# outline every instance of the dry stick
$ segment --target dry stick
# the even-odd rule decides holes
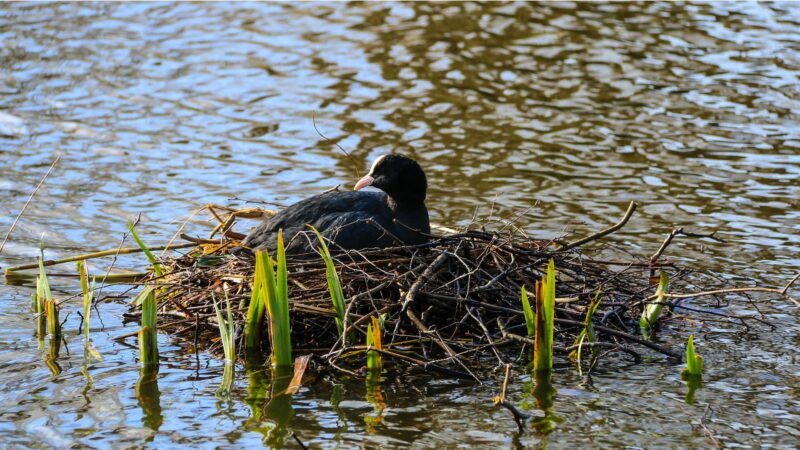
[[[466,307],[467,312],[478,324],[483,331],[494,353],[497,358],[500,365],[507,364],[505,360],[502,357],[497,349],[489,331],[477,313],[473,313],[472,308]]]
[[[510,376],[511,368],[511,364],[507,363],[505,365],[505,376],[503,381],[501,394],[499,396],[495,396],[493,402],[495,406],[502,406],[510,411],[518,427],[518,431],[521,435],[524,431],[524,422],[531,416],[522,412],[511,403],[506,400],[508,383]]]
[[[594,325],[594,329],[623,338],[647,347],[662,353],[671,357],[681,359],[683,356],[668,348],[640,338],[634,335],[610,328],[598,325]],[[555,318],[555,322],[573,325],[584,326],[586,323],[567,319]]]
[[[447,343],[440,338],[432,340],[438,345],[462,366],[478,384],[483,384],[479,378],[468,368]],[[417,318],[412,309],[407,309],[406,314],[418,330],[424,334],[432,337],[436,335]]]
[[[32,200],[34,196],[38,191],[52,171],[57,163],[60,159],[61,155],[59,153],[45,174],[32,192],[13,222],[0,245],[0,251],[1,253],[11,233],[15,227],[18,221]]]
[[[582,245],[591,241],[596,240],[614,232],[623,227],[631,217],[638,206],[636,202],[631,201],[625,214],[621,220],[617,224],[579,240],[571,243],[566,244],[558,249],[560,251],[565,251]]]
[[[671,232],[663,242],[659,249],[651,256],[650,261],[651,265],[656,264],[659,258],[670,244],[675,237],[679,235],[696,238],[707,238],[715,240],[719,242],[725,242],[724,240],[715,236],[716,232],[713,232],[709,234],[703,234],[686,232],[681,226],[672,230]]]
[[[413,303],[416,296],[420,289],[448,258],[448,253],[441,253],[423,272],[417,280],[412,285],[404,297],[402,304],[401,312],[407,310],[409,304]],[[389,342],[393,342],[394,336],[397,335],[400,323],[399,319],[395,325],[392,335],[392,340]]]
[[[43,261],[44,266],[50,266],[65,263],[102,257],[143,252],[141,248],[137,247],[135,248],[123,248],[107,250],[83,254],[56,260],[49,260]],[[156,250],[177,249],[195,247],[195,243],[185,243],[183,244],[150,247],[150,250]],[[38,263],[33,263],[10,267],[6,269],[6,274],[16,271],[38,268]]]
[[[710,403],[707,403],[703,414],[699,420],[700,425],[712,441],[717,449],[721,449],[722,447],[720,443],[712,431],[705,423],[705,419],[707,416],[709,411]]]
[[[387,350],[388,349],[372,349],[387,356],[397,358],[404,361],[427,370],[465,379],[473,379],[469,374],[451,369],[405,355]]]
[[[734,293],[755,292],[775,293],[787,298],[798,306],[800,306],[800,302],[787,294],[789,289],[800,277],[800,273],[799,273],[794,277],[781,289],[775,288],[753,287],[735,288],[730,288],[707,291],[703,291],[695,293],[679,293],[665,294],[665,298],[673,298],[677,299],[698,297],[699,296],[704,296],[724,294]],[[657,295],[653,295],[643,300],[646,302],[657,298]]]

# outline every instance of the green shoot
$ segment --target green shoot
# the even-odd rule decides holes
[[[697,378],[701,377],[703,369],[703,358],[695,353],[695,349],[693,341],[693,335],[690,335],[688,339],[686,350],[686,359],[687,367],[682,370],[682,377],[685,379]]]
[[[37,294],[40,300],[44,305],[44,312],[46,317],[47,331],[54,338],[60,336],[61,333],[59,319],[59,309],[57,303],[53,298],[47,277],[43,262],[44,258],[43,243],[43,238],[40,242],[40,249],[41,255],[38,261],[39,269],[39,276],[37,280]]]
[[[81,287],[83,295],[83,324],[85,336],[88,340],[90,331],[90,316],[93,299],[93,294],[95,285],[93,280],[90,288],[88,278],[88,272],[86,269],[86,262],[82,260],[77,262],[77,268],[80,280]]]
[[[159,278],[163,276],[163,272],[160,265],[157,261],[156,257],[152,253],[138,235],[135,230],[134,224],[129,218],[128,223],[130,232],[135,241],[145,254],[152,265],[155,273]]]
[[[583,342],[586,341],[593,343],[597,342],[595,331],[591,320],[600,303],[600,294],[601,290],[599,287],[596,295],[588,307],[584,322],[584,328],[577,337],[574,344],[578,346],[577,350],[572,351],[569,356],[570,360],[577,361],[579,372],[581,369],[581,359]],[[594,358],[599,357],[599,349],[596,347],[592,347],[591,351]]]
[[[283,240],[282,231],[279,229],[277,247],[277,282],[272,260],[266,254],[265,262],[262,266],[265,270],[263,277],[265,284],[263,294],[269,319],[270,338],[272,347],[272,362],[275,367],[281,367],[292,366],[289,314],[288,295],[288,282],[287,265]]]
[[[643,332],[649,332],[657,322],[663,308],[667,289],[669,284],[668,276],[663,270],[660,274],[659,284],[656,293],[656,301],[653,303],[646,304],[640,320],[640,327]]]
[[[523,309],[524,317],[527,329],[527,334],[529,337],[535,335],[536,326],[535,323],[534,313],[531,308],[525,286],[523,285],[521,289],[521,300]]]
[[[224,319],[217,302],[216,298],[212,292],[212,299],[215,311],[224,352],[226,365],[233,364],[235,361],[235,331],[230,302],[227,293],[225,295],[225,299],[227,311],[227,318]]]
[[[316,235],[320,243],[318,250],[324,260],[326,267],[326,277],[329,290],[336,314],[336,323],[339,336],[343,335],[346,310],[346,305],[344,295],[336,269],[331,255],[323,237],[313,226],[308,225]]]
[[[552,371],[553,356],[554,315],[555,309],[555,269],[552,257],[547,268],[547,275],[541,281],[536,283],[536,320],[534,354],[534,371]]]
[[[141,364],[144,366],[158,365],[159,361],[158,353],[157,334],[157,307],[155,289],[151,286],[146,286],[143,292],[141,304],[142,309],[141,324],[141,328],[138,334]]]
[[[36,293],[34,296],[34,300],[35,312],[37,316],[37,338],[42,342],[47,333],[47,319],[45,309],[46,298],[44,291],[44,283],[41,276],[37,276],[36,281]]]
[[[262,252],[256,252],[255,257],[255,270],[251,295],[248,311],[245,332],[245,350],[251,354],[260,352],[262,325],[262,321],[266,310],[263,292],[265,288],[265,281],[266,271],[263,266],[271,263],[267,254]]]
[[[368,348],[373,349],[382,350],[381,326],[378,319],[372,315],[370,324],[368,324],[366,342]],[[380,370],[382,366],[382,358],[379,351],[371,350],[367,350],[367,369],[371,371],[376,370]]]

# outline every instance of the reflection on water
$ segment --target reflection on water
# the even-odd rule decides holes
[[[170,235],[191,211],[208,202],[243,204],[246,199],[285,204],[340,183],[349,185],[379,152],[399,151],[421,160],[431,183],[428,204],[436,223],[465,224],[475,215],[510,218],[537,237],[599,229],[620,217],[631,199],[642,204],[632,222],[609,240],[638,255],[651,255],[672,227],[685,226],[694,231],[716,231],[728,244],[701,239],[676,241],[669,255],[692,265],[714,268],[734,283],[780,285],[800,267],[800,100],[800,9],[794,3],[561,3],[244,3],[163,4],[155,3],[3,3],[0,7],[0,226],[5,232],[57,152],[64,156],[16,227],[0,258],[0,266],[29,261],[43,232],[47,233],[47,258],[118,246],[129,216],[142,212],[153,243]],[[34,441],[53,446],[136,446],[151,438],[154,446],[206,445],[211,435],[233,447],[261,442],[272,376],[241,371],[223,413],[215,395],[223,373],[217,360],[189,355],[163,335],[159,346],[168,363],[159,369],[160,413],[136,396],[135,351],[111,339],[132,331],[117,320],[125,306],[104,302],[91,338],[105,359],[88,363],[79,352],[68,352],[79,322],[69,302],[64,306],[66,346],[37,346],[29,311],[30,285],[0,287],[0,366],[8,378],[0,390],[0,439],[24,448]],[[750,316],[761,314],[782,333],[707,324],[698,342],[707,358],[708,374],[691,407],[683,403],[684,388],[671,367],[647,363],[622,369],[624,362],[601,363],[587,386],[571,368],[554,371],[554,409],[562,419],[547,436],[549,445],[709,446],[708,435],[690,424],[711,404],[706,422],[725,445],[794,445],[799,435],[798,327],[791,306],[780,300],[758,306],[736,301],[731,309]],[[509,443],[514,426],[485,406],[491,389],[391,369],[380,384],[387,406],[373,435],[363,420],[375,407],[364,394],[364,380],[323,380],[294,393],[281,434],[294,429],[306,443],[381,446]],[[55,348],[57,371],[44,367],[40,356]],[[78,291],[75,285],[53,282],[57,295]],[[123,257],[118,267],[141,267],[139,258]],[[519,382],[509,396],[517,399],[530,391]],[[522,445],[537,445],[539,436],[521,436]],[[313,112],[318,127],[331,141],[319,137],[310,121]],[[336,143],[353,153],[354,162],[335,148]],[[202,225],[190,222],[188,233],[202,232]],[[88,392],[82,369],[95,380]],[[641,424],[641,417],[657,417],[660,423]]]
[[[136,396],[138,403],[142,410],[143,420],[143,425],[157,433],[164,420],[160,401],[161,395],[158,384],[158,376],[159,370],[158,365],[144,365],[139,372],[139,378],[135,387]],[[152,442],[152,437],[147,440]]]

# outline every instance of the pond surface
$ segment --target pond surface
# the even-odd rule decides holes
[[[0,226],[3,235],[57,154],[62,158],[20,220],[0,256],[2,267],[30,261],[44,232],[48,258],[117,247],[128,218],[141,213],[147,242],[164,242],[192,211],[207,203],[243,205],[246,199],[284,205],[339,184],[350,186],[378,154],[396,151],[418,159],[431,183],[428,205],[436,223],[464,226],[473,216],[511,218],[538,238],[590,233],[618,220],[631,199],[641,204],[632,222],[607,240],[638,256],[650,256],[673,227],[717,235],[728,242],[678,238],[667,255],[689,266],[713,269],[737,285],[782,287],[800,266],[800,4],[712,3],[704,4],[424,4],[299,4],[3,3],[0,7]],[[155,385],[140,386],[135,340],[113,340],[138,328],[120,321],[125,303],[105,303],[93,319],[92,341],[103,359],[85,366],[76,302],[66,320],[67,346],[61,349],[57,376],[43,361],[29,310],[31,285],[0,285],[0,442],[13,447],[238,447],[255,444],[298,446],[277,421],[310,446],[485,446],[708,447],[795,446],[800,438],[800,343],[797,307],[779,296],[757,296],[758,306],[733,297],[728,311],[760,318],[775,327],[696,326],[697,347],[706,359],[705,383],[690,406],[677,366],[659,362],[601,369],[589,383],[566,365],[555,372],[556,395],[550,422],[536,419],[520,437],[508,412],[490,407],[497,385],[483,386],[398,368],[384,375],[382,401],[367,396],[363,379],[320,377],[295,394],[290,409],[253,415],[250,408],[263,374],[238,371],[231,397],[216,398],[222,362],[160,335],[163,363]],[[527,376],[515,374],[509,399],[525,406]],[[76,291],[75,282],[53,280],[58,295]],[[662,341],[678,348],[686,334],[665,332]],[[139,257],[119,260],[120,267],[142,267]],[[353,153],[345,157],[334,143]]]

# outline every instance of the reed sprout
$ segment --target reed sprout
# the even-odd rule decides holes
[[[129,230],[132,236],[135,241],[145,254],[152,265],[155,273],[158,277],[163,277],[163,272],[161,266],[154,255],[140,238],[135,230],[135,226],[134,222],[129,219],[128,222]]]
[[[235,361],[235,324],[233,320],[232,312],[228,295],[226,292],[225,297],[226,309],[227,317],[224,319],[222,313],[218,304],[219,303],[214,295],[211,295],[218,324],[218,327],[225,357],[225,365],[232,365]]]
[[[279,229],[277,243],[277,273],[272,261],[267,254],[259,255],[265,260],[262,265],[264,286],[261,294],[264,299],[269,320],[270,339],[272,348],[272,364],[276,367],[292,366],[288,295],[288,279],[287,264],[282,233]],[[260,252],[256,252],[258,257]]]
[[[584,321],[584,328],[576,338],[574,345],[577,345],[577,349],[571,352],[569,356],[571,360],[577,361],[579,372],[581,369],[581,363],[582,349],[584,341],[587,341],[591,344],[598,342],[592,321],[593,316],[600,304],[600,295],[601,289],[599,288],[594,298],[588,307]],[[592,346],[591,350],[593,358],[597,358],[600,353],[598,347]]]
[[[36,314],[37,328],[36,327],[37,338],[42,342],[47,333],[47,320],[45,304],[46,300],[44,289],[44,283],[41,276],[37,276],[36,281],[36,292],[33,296],[34,306],[34,310]]]
[[[60,336],[61,332],[59,318],[59,309],[57,303],[53,297],[49,284],[43,262],[44,258],[43,241],[40,241],[40,249],[41,255],[39,259],[39,276],[37,280],[37,295],[39,303],[43,305],[44,312],[46,317],[46,325],[48,334],[54,338]]]
[[[263,292],[265,288],[266,269],[264,268],[266,264],[271,264],[268,255],[262,252],[255,252],[255,269],[250,301],[248,308],[247,317],[245,327],[245,348],[248,354],[256,354],[260,351],[262,327],[263,319],[266,309]]]
[[[702,376],[703,366],[703,358],[695,353],[695,347],[693,341],[693,335],[690,335],[688,339],[686,350],[686,362],[687,366],[682,370],[682,377],[685,379],[698,379]]]
[[[521,302],[522,304],[524,317],[527,329],[527,334],[530,338],[535,335],[536,325],[535,316],[530,304],[526,289],[524,284],[521,289]]]
[[[368,324],[366,342],[368,348],[367,353],[367,369],[371,371],[380,370],[382,367],[382,357],[379,351],[382,350],[382,345],[381,326],[378,319],[372,315],[370,324]]]
[[[83,297],[83,329],[86,339],[89,339],[90,327],[90,316],[93,299],[93,295],[95,287],[95,281],[93,280],[90,287],[88,272],[85,261],[78,261],[77,266]]]
[[[142,365],[147,366],[158,365],[157,322],[157,307],[155,290],[151,285],[144,288],[142,295],[140,295],[142,312],[141,321],[141,328],[138,334],[138,338],[140,349],[140,357]]]
[[[546,277],[542,277],[541,281],[536,283],[536,320],[534,354],[534,371],[548,371],[552,370],[553,360],[553,346],[554,324],[555,302],[555,273],[554,260],[551,258],[548,265]]]
[[[324,260],[326,267],[326,278],[328,287],[336,314],[336,323],[338,332],[340,337],[344,332],[344,326],[346,310],[346,306],[345,299],[338,274],[335,267],[333,259],[323,237],[315,227],[308,225],[316,235],[320,243],[318,250]]]
[[[668,288],[669,282],[668,276],[665,272],[661,271],[660,274],[658,287],[656,293],[656,302],[646,304],[640,320],[640,327],[643,333],[648,334],[656,324],[662,311],[664,304],[666,292]]]

